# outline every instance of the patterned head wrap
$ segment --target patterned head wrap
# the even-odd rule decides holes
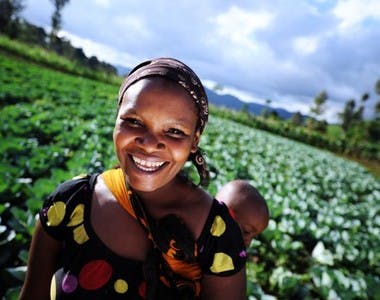
[[[170,58],[157,58],[155,59],[146,61],[136,66],[128,75],[123,82],[119,91],[118,106],[120,107],[126,90],[134,83],[144,78],[157,76],[169,79],[179,84],[189,93],[198,109],[199,115],[199,128],[202,133],[208,119],[208,99],[201,81],[191,68],[176,59]]]
[[[204,88],[200,80],[193,70],[185,64],[173,58],[155,58],[141,63],[131,70],[120,87],[118,99],[118,107],[122,106],[121,105],[126,91],[131,85],[144,78],[151,77],[164,77],[177,83],[185,89],[192,98],[198,110],[199,123],[198,128],[202,134],[207,122],[209,113],[208,106],[208,99]],[[209,173],[207,165],[199,148],[195,153],[191,153],[189,157],[196,167],[200,177],[200,185],[207,185],[209,180]]]

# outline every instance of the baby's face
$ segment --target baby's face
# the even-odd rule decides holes
[[[233,211],[233,212],[242,232],[243,237],[246,248],[247,246],[248,248],[253,238],[255,238],[259,234],[267,227],[268,221],[266,217],[261,214],[256,210],[238,209]]]
[[[265,203],[252,189],[247,183],[239,181],[231,181],[224,186],[217,192],[216,197],[219,201],[223,201],[227,205],[234,216],[235,220],[240,227],[246,247],[248,247],[253,239],[267,227],[269,219],[268,210]]]

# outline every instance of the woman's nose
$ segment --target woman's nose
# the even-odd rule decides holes
[[[143,134],[138,136],[135,138],[135,142],[141,147],[142,147],[148,152],[150,151],[161,150],[165,148],[165,145],[161,139],[156,135],[147,131]]]

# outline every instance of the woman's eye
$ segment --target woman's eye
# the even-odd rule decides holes
[[[171,136],[179,138],[180,137],[182,137],[186,135],[183,131],[175,128],[172,128],[168,130],[167,133],[168,134]]]
[[[134,118],[124,118],[123,121],[124,122],[129,126],[136,127],[138,127],[142,126],[141,122],[138,120]]]

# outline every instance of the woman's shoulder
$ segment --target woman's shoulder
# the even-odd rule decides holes
[[[91,174],[93,175],[85,174],[81,174],[83,175],[76,176],[59,184],[56,188],[48,197],[48,199],[51,198],[55,199],[57,198],[61,201],[67,200],[81,191],[90,193],[93,189],[98,174]]]
[[[54,191],[45,199],[39,214],[41,224],[49,235],[58,240],[62,240],[68,227],[75,223],[76,224],[78,218],[83,219],[85,216],[85,207],[89,206],[91,202],[92,192],[92,185],[96,178],[96,175],[81,175],[66,181],[58,185]]]
[[[241,270],[244,267],[246,259],[246,251],[240,228],[230,214],[228,208],[223,202],[213,199],[212,205],[210,210],[204,227],[200,237],[197,241],[199,252],[199,259],[202,270],[204,274],[209,274],[221,276],[226,276],[234,274]]]

